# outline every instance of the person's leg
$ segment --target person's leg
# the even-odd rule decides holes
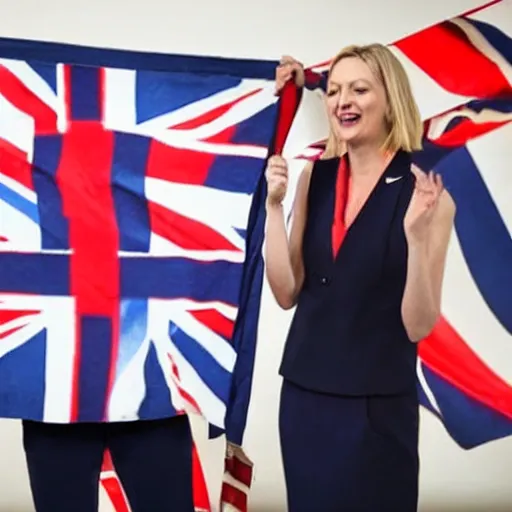
[[[104,448],[104,431],[101,424],[48,424],[30,421],[23,421],[23,443],[26,456],[31,489],[36,512],[98,512],[98,487]]]
[[[158,420],[110,424],[108,442],[115,470],[119,477],[133,512],[193,512],[192,461],[192,435],[187,415]]]
[[[280,402],[279,424],[281,448],[287,494],[288,512],[310,512],[314,511],[331,512],[347,511],[354,512],[391,512],[367,503],[365,493],[367,486],[364,447],[366,441],[365,422],[366,412],[364,399],[323,394],[308,391],[285,380],[283,384]]]
[[[409,393],[393,396],[381,396],[367,397],[367,419],[368,440],[366,444],[365,463],[368,486],[367,491],[377,497],[379,505],[383,511],[391,510],[395,512],[416,512],[418,505],[418,491],[419,461],[418,446],[419,424],[419,405],[416,391],[414,387]]]

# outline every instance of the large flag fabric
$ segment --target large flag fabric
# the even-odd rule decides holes
[[[176,57],[154,64],[140,55],[140,67],[122,68],[126,54],[76,51],[45,45],[34,45],[3,41],[0,47],[0,168],[0,268],[0,299],[3,339],[0,366],[0,416],[56,422],[119,421],[157,418],[179,413],[188,405],[204,415],[211,424],[223,429],[238,348],[231,341],[242,290],[251,199],[258,183],[275,124],[276,102],[269,79],[274,66]]]
[[[187,413],[201,414],[214,428],[225,431],[230,402],[248,403],[260,290],[247,286],[262,280],[261,268],[247,257],[258,218],[250,209],[259,184],[268,150],[273,144],[278,108],[272,80],[277,63],[144,54],[0,39],[0,384],[0,416],[59,423],[143,420]],[[104,468],[104,486],[111,498],[116,487],[107,453]],[[240,308],[251,311],[239,318],[236,329],[244,335],[232,335]],[[195,458],[196,483],[202,483],[201,466]],[[237,393],[231,393],[235,376]]]
[[[320,93],[328,62],[311,68],[303,91],[289,84],[279,99],[273,95],[274,62],[154,55],[7,40],[0,40],[0,395],[0,416],[61,422],[138,420],[189,412],[202,415],[211,426],[212,435],[227,434],[228,444],[221,509],[245,512],[253,468],[242,447],[250,395],[263,278],[264,202],[266,190],[263,171],[267,155],[282,150],[290,164],[291,186],[284,205],[290,216],[295,183],[307,160],[320,157],[328,126]],[[471,448],[512,434],[512,309],[512,202],[512,176],[491,161],[493,154],[507,153],[512,135],[512,0],[505,0],[418,32],[390,45],[409,73],[425,124],[424,150],[413,157],[420,168],[439,171],[457,204],[455,231],[448,258],[442,320],[420,347],[418,382],[422,405],[436,415],[457,444]],[[107,453],[102,484],[110,499],[109,510],[129,511]],[[200,463],[196,457],[197,510],[210,510]],[[487,329],[476,329],[466,316],[481,318]]]

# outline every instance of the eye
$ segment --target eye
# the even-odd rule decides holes
[[[335,89],[329,89],[327,92],[327,96],[333,96],[339,92]]]
[[[359,87],[354,89],[357,94],[363,94],[369,90],[366,88]]]

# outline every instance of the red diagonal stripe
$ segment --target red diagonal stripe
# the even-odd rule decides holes
[[[487,3],[474,8],[468,11],[467,11],[460,15],[466,17],[481,11],[490,7],[503,1],[504,0],[492,0]]]
[[[194,508],[206,511],[210,511],[211,509],[207,485],[203,470],[195,443],[194,442],[192,455],[193,465],[193,479],[194,501]]]
[[[5,339],[12,334],[22,329],[25,326],[20,326],[8,330],[2,333],[0,333],[0,340]]]
[[[190,184],[201,185],[206,182],[211,167],[214,163],[217,156],[216,154],[181,148],[177,148],[157,141],[152,141],[149,151],[146,176],[180,184]],[[235,131],[235,127],[231,127],[206,139],[207,142],[220,144],[229,143]]]
[[[245,463],[236,456],[228,457],[225,460],[225,472],[229,473],[233,478],[248,487],[250,487],[252,481],[252,477],[253,471],[252,466]]]
[[[236,508],[239,512],[247,512],[248,500],[246,493],[231,485],[229,483],[223,482],[222,486],[221,499],[221,504],[229,504]]]
[[[395,46],[447,91],[460,95],[482,99],[502,95],[511,91],[511,86],[497,65],[491,61],[476,49],[469,41],[464,33],[456,26],[449,22],[445,22],[416,33],[397,42]]]
[[[175,148],[156,141],[152,141],[148,157],[147,170],[146,176],[156,178],[171,182],[183,184],[193,184],[202,185],[206,180],[211,165],[215,159],[216,154],[204,153],[189,149]]]
[[[212,309],[193,310],[189,310],[189,313],[200,322],[205,325],[211,330],[217,334],[223,337],[227,340],[231,340],[234,328],[234,321],[231,319],[225,316],[217,310],[212,308]]]
[[[35,123],[35,135],[54,134],[57,130],[57,113],[33,93],[13,74],[5,66],[0,65],[0,94],[6,98],[13,105],[33,118]]]
[[[437,145],[447,147],[459,147],[474,139],[510,122],[510,121],[476,123],[469,119],[468,119],[461,122],[452,129],[448,130],[439,137],[433,140]]]
[[[327,67],[330,63],[331,59],[313,64],[306,68],[306,82],[313,84],[319,81],[319,77],[318,79],[315,72],[311,71],[314,69]],[[479,6],[459,14],[457,17],[461,18],[469,16],[487,9],[491,7],[496,4],[500,3],[504,0],[492,0]],[[389,44],[395,45],[401,43],[405,40],[416,36],[416,34],[414,34]],[[428,27],[423,30],[426,30],[432,27]]]
[[[170,354],[167,354],[171,364],[171,371],[174,378],[173,379],[177,387],[178,391],[180,395],[196,412],[201,413],[201,409],[199,408],[198,404],[194,398],[185,390],[183,388],[181,384],[181,380],[179,370],[174,360]]]
[[[111,476],[101,478],[101,483],[105,490],[113,506],[115,512],[130,512],[130,508],[125,498],[122,487],[117,477]]]
[[[170,126],[170,128],[174,129],[191,130],[213,121],[227,112],[237,104],[261,91],[261,89],[257,89],[246,94],[234,100],[223,105],[219,106],[196,117],[179,124]]]
[[[448,322],[443,317],[438,323],[430,336],[419,344],[419,356],[430,369],[451,384],[476,400],[505,415],[512,418],[512,387],[489,368],[467,344]]]
[[[40,313],[40,310],[0,310],[0,325],[5,324],[13,320],[30,315],[35,315]],[[19,326],[8,330],[0,334],[0,340],[8,337],[8,336],[24,327],[23,326]]]
[[[104,454],[101,471],[115,471],[114,468],[112,459],[110,451],[107,449],[105,449]]]
[[[0,173],[20,183],[29,189],[34,190],[31,170],[31,165],[28,161],[27,153],[3,139],[0,139]]]
[[[209,251],[216,250],[241,251],[237,247],[215,230],[200,222],[189,218],[166,208],[154,202],[149,202],[149,209],[151,228],[153,232],[182,248],[188,250],[192,250]]]
[[[15,319],[29,315],[36,315],[42,312],[39,310],[0,310],[0,325],[6,323]]]

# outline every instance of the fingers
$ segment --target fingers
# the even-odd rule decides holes
[[[285,192],[287,185],[287,178],[282,176],[276,176],[278,177],[273,177],[268,179],[268,184],[269,190],[276,190],[280,191]]]
[[[283,55],[280,60],[280,64],[281,66],[288,65],[296,65],[299,67],[303,67],[303,64],[294,58],[290,56],[286,55]]]
[[[268,186],[267,199],[270,203],[280,204],[285,197],[288,185],[288,167],[285,159],[278,155],[274,155],[269,158],[265,174]]]
[[[434,180],[437,191],[438,196],[440,196],[444,189],[444,184],[442,178],[443,177],[439,174],[436,174]]]
[[[411,165],[411,171],[415,176],[417,180],[421,179],[425,174],[418,166],[413,163]]]
[[[418,192],[426,194],[433,194],[436,198],[440,195],[444,188],[444,186],[441,175],[435,173],[431,170],[427,174],[418,167],[412,163],[411,168],[411,172],[415,175],[416,179],[416,183],[415,187]]]
[[[442,178],[440,175],[430,171],[426,173],[413,164],[411,167],[411,171],[416,177],[415,192],[421,199],[425,207],[429,209],[435,206],[438,202],[440,196],[444,189]]]
[[[276,74],[276,81],[279,80],[285,82],[291,78],[294,70],[292,65],[282,65],[277,67]]]
[[[268,160],[268,165],[271,166],[279,166],[288,168],[287,167],[287,163],[285,159],[282,156],[278,155],[272,155]]]
[[[275,87],[275,94],[279,93],[286,83],[295,76],[296,82],[298,86],[302,86],[304,81],[303,74],[303,64],[292,57],[284,55],[286,56],[281,57],[280,62],[276,70]]]
[[[278,94],[282,90],[285,85],[293,76],[293,72],[290,68],[290,66],[279,66],[276,71],[275,86],[275,94]]]
[[[429,193],[433,194],[436,200],[437,200],[443,191],[444,187],[441,175],[437,174],[432,171],[430,171],[428,175],[427,182],[425,186],[428,190]]]
[[[416,176],[415,189],[416,191],[422,194],[426,194],[432,192],[431,187],[429,175],[424,172],[418,167],[412,163],[411,168],[412,173]]]
[[[288,175],[287,170],[275,167],[273,168],[269,168],[266,173],[267,180],[269,181],[275,178],[283,178],[286,180],[288,179]]]
[[[269,158],[267,167],[266,172],[267,179],[270,179],[274,177],[283,177],[287,179],[288,175],[288,167],[285,159],[278,155],[274,155]]]

